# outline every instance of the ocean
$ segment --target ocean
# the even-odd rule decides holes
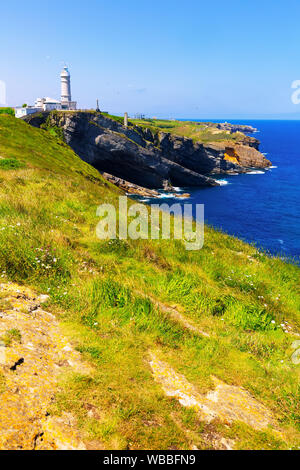
[[[298,263],[300,259],[300,121],[258,120],[229,120],[231,123],[248,124],[258,129],[257,133],[249,134],[261,140],[260,149],[272,163],[272,168],[268,170],[258,171],[236,176],[222,176],[222,186],[201,189],[197,188],[180,188],[189,193],[192,197],[184,202],[204,204],[205,223],[221,229],[248,242],[256,244],[258,248],[266,250],[272,254],[281,256],[285,258],[293,258]],[[168,202],[173,202],[173,198],[168,198]],[[174,198],[174,202],[178,202],[178,198]]]

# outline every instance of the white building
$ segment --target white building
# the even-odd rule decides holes
[[[76,110],[77,103],[71,99],[71,87],[70,74],[67,67],[65,66],[62,71],[60,75],[61,79],[61,101],[56,100],[48,97],[44,98],[37,98],[35,102],[35,106],[17,107],[15,109],[15,117],[20,118],[26,116],[26,115],[44,111],[61,110]]]
[[[25,107],[15,107],[15,117],[17,118],[21,118],[27,116],[27,115],[35,113],[39,111],[40,111],[44,110],[40,108],[38,109],[35,107],[31,106],[27,106]]]
[[[35,102],[35,108],[45,111],[49,111],[57,109],[59,110],[62,109],[62,106],[60,101],[47,97],[45,98],[37,98],[37,100]]]

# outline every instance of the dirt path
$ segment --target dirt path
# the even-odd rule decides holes
[[[48,410],[57,390],[57,383],[58,375],[65,370],[72,369],[83,374],[88,374],[90,369],[81,362],[79,353],[75,352],[62,334],[54,316],[42,309],[41,305],[43,301],[47,300],[47,296],[38,297],[30,289],[11,283],[0,285],[0,398],[1,402],[0,415],[0,449],[86,449],[77,432],[75,419],[69,414],[65,414],[58,418],[50,416]]]
[[[161,312],[165,313],[175,322],[180,324],[183,328],[191,331],[201,336],[210,337],[210,335],[196,326],[176,309],[175,307],[171,307],[159,301],[151,295],[142,292],[137,290],[135,292],[139,295],[149,299]]]

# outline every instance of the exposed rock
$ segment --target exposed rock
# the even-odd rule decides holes
[[[266,168],[272,164],[266,157],[252,146],[240,144],[236,144],[231,141],[210,143],[210,144],[195,143],[192,139],[177,136],[163,132],[159,132],[154,140],[154,144],[160,147],[163,156],[171,160],[196,172],[206,175],[240,173],[246,172],[249,168]],[[232,160],[225,156],[233,154],[236,158]]]
[[[224,123],[217,123],[216,126],[218,129],[223,130],[229,130],[231,133],[238,132],[254,133],[257,132],[257,129],[252,126],[248,125],[234,124],[226,122]]]
[[[86,449],[76,429],[76,420],[71,414],[64,414],[60,417],[50,416],[48,410],[57,390],[57,377],[62,368],[73,369],[82,374],[90,374],[91,368],[82,362],[79,354],[65,340],[53,315],[40,308],[40,299],[30,289],[11,283],[0,285],[1,295],[6,302],[6,306],[1,313],[0,326],[0,337],[5,338],[9,331],[19,332],[16,338],[12,337],[11,344],[0,344],[0,374],[2,386],[0,390],[1,405],[0,410],[0,450],[63,449]]]
[[[261,430],[272,427],[274,428],[274,433],[278,436],[282,436],[276,429],[276,422],[271,412],[262,404],[253,397],[243,388],[226,384],[217,378],[211,377],[215,385],[215,389],[209,392],[205,395],[198,392],[195,386],[187,381],[183,375],[178,374],[167,364],[159,360],[155,354],[151,352],[151,360],[150,364],[155,380],[161,384],[166,394],[171,397],[177,398],[182,406],[193,408],[197,411],[202,420],[209,423],[216,419],[228,424],[234,421],[242,421],[256,430]]]
[[[41,127],[41,115],[44,115],[44,122],[48,121],[48,125],[62,128],[66,143],[85,161],[91,164],[101,172],[105,172],[140,186],[148,188],[163,188],[167,181],[176,186],[214,186],[218,184],[214,179],[210,178],[166,158],[159,148],[147,141],[143,137],[137,130],[130,127],[126,128],[121,124],[99,113],[85,112],[61,112],[47,113],[28,116],[25,120],[36,127]]]
[[[49,295],[43,294],[39,296],[38,299],[40,303],[44,303],[48,301],[50,297]]]
[[[149,129],[136,126],[125,127],[119,122],[99,113],[87,112],[47,112],[28,116],[24,119],[30,124],[39,127],[47,121],[47,125],[62,128],[65,140],[81,158],[91,164],[101,172],[107,173],[124,181],[124,184],[116,179],[116,183],[125,189],[129,182],[135,185],[152,189],[159,188],[165,188],[169,185],[180,186],[211,186],[219,184],[211,176],[218,174],[234,174],[244,172],[251,168],[266,168],[272,164],[257,150],[259,143],[256,139],[240,133],[237,143],[231,140],[206,144],[195,142],[191,139],[163,132],[154,133]],[[136,195],[141,190],[136,188]],[[216,128],[216,132],[223,131]]]
[[[237,161],[237,164],[247,168],[268,168],[272,163],[268,160],[257,150],[255,148],[244,145],[236,145],[234,146],[229,146],[225,147],[225,159],[227,154],[233,154]]]
[[[189,198],[190,196],[190,194],[188,193],[184,193],[180,194],[174,194],[175,197],[180,198]]]
[[[114,176],[103,171],[102,175],[105,179],[129,193],[151,198],[154,198],[159,196],[159,192],[155,190],[148,189],[135,184],[129,182],[125,180]]]

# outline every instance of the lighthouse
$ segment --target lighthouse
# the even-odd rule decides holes
[[[64,66],[64,67],[60,75],[61,79],[61,103],[62,109],[72,110],[76,109],[76,102],[72,101],[71,98],[71,84],[70,73],[67,66]]]
[[[24,116],[38,112],[44,111],[63,110],[76,110],[77,106],[77,101],[71,101],[71,90],[70,73],[66,65],[62,71],[60,75],[61,83],[61,101],[51,98],[47,97],[41,98],[37,98],[34,106],[17,106],[15,109],[15,116],[18,118],[24,117]],[[1,80],[0,85],[1,87]]]
[[[67,66],[65,66],[62,71],[60,77],[61,75],[61,102],[70,102],[71,100],[71,91],[70,74],[68,70]]]

